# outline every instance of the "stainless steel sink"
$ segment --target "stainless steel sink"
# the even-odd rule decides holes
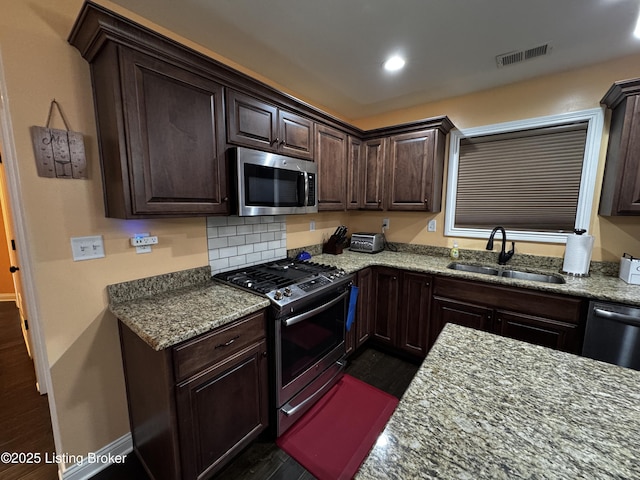
[[[487,266],[464,264],[455,262],[448,265],[449,270],[450,269],[469,272],[478,273],[497,276],[501,271],[497,268]]]
[[[503,270],[500,275],[502,277],[541,282],[559,284],[566,283],[563,277],[557,275],[541,274],[521,271],[515,270]]]
[[[516,279],[548,283],[561,284],[565,283],[565,279],[559,275],[535,273],[511,269],[506,269],[502,267],[495,267],[454,262],[449,264],[447,268],[455,270],[482,274],[486,275],[497,276]]]

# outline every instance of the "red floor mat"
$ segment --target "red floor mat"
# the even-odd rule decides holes
[[[355,474],[398,404],[398,399],[349,375],[344,375],[342,379],[275,443],[320,480],[334,480],[351,479]]]

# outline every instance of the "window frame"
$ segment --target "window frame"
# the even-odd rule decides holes
[[[471,228],[455,227],[455,219],[460,139],[513,132],[543,127],[560,125],[577,121],[588,122],[576,217],[574,228],[589,230],[595,194],[596,179],[604,124],[604,108],[594,108],[579,111],[507,122],[465,129],[455,129],[450,132],[446,203],[445,212],[445,236],[487,239],[492,230],[488,228]],[[509,240],[514,240],[547,243],[566,243],[568,232],[552,232],[507,230]]]

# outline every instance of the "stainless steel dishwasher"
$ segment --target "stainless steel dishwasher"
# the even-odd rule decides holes
[[[590,301],[582,354],[587,357],[630,368],[640,371],[640,308],[617,304]]]

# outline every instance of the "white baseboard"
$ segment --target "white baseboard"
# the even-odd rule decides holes
[[[85,455],[83,461],[74,464],[62,472],[59,476],[61,480],[87,480],[112,464],[122,460],[127,455],[133,451],[132,435],[129,432],[118,439],[92,454]]]

